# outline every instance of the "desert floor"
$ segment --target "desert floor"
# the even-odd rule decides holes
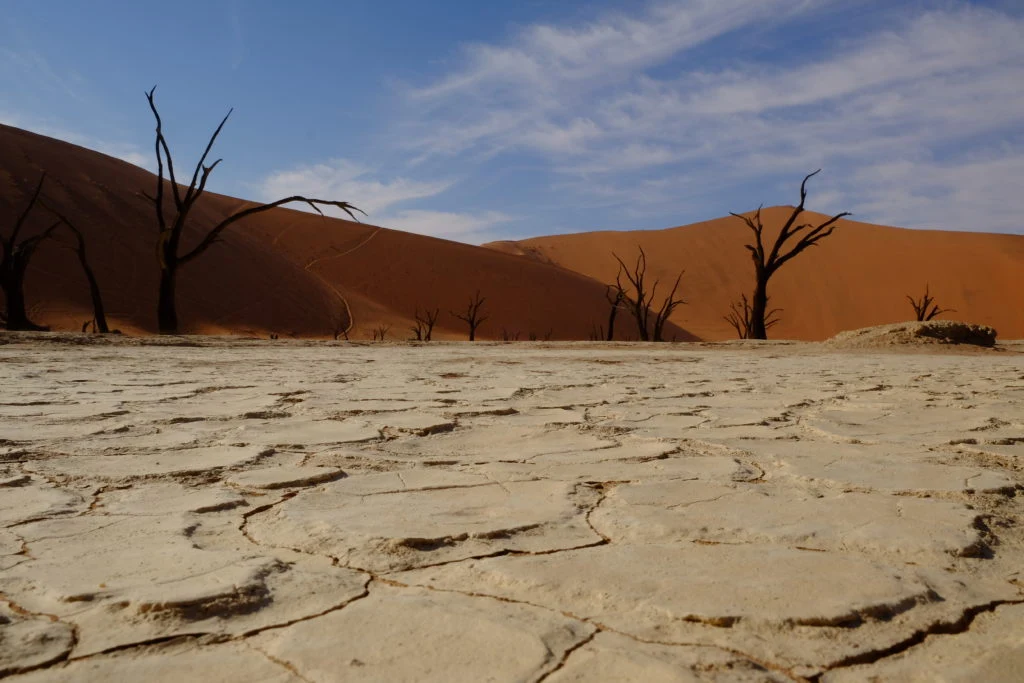
[[[381,681],[770,680],[1020,680],[1024,669],[1024,357],[1019,345],[978,353],[835,352],[819,344],[709,345],[482,344],[388,345],[183,339],[153,340],[9,335],[0,340],[0,671],[18,682],[60,680]]]

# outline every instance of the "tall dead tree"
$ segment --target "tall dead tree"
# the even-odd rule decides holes
[[[211,246],[218,241],[225,230],[235,223],[250,216],[290,203],[304,203],[322,215],[321,206],[332,206],[342,210],[354,220],[358,220],[353,212],[365,213],[345,201],[325,200],[296,195],[240,210],[228,216],[206,231],[205,236],[196,244],[183,252],[181,244],[189,213],[204,192],[210,175],[222,159],[218,159],[208,166],[204,165],[217,138],[233,110],[224,117],[211,136],[201,157],[195,167],[189,186],[183,192],[177,181],[171,153],[162,129],[162,121],[154,100],[155,87],[145,94],[156,122],[155,144],[158,172],[155,196],[146,195],[154,204],[158,224],[157,257],[160,272],[157,315],[159,333],[164,334],[176,334],[179,328],[176,304],[176,287],[179,269],[201,255]],[[165,200],[165,164],[173,206],[169,216]]]
[[[620,257],[613,253],[613,257],[618,261],[620,267],[616,277],[615,289],[623,305],[631,311],[637,324],[640,341],[663,341],[663,330],[668,318],[676,307],[687,302],[681,298],[675,298],[684,271],[680,271],[669,294],[664,299],[659,309],[654,311],[653,326],[651,322],[651,315],[659,280],[656,278],[648,291],[646,278],[647,262],[646,255],[642,247],[638,247],[639,253],[635,264],[631,270]],[[628,292],[622,281],[623,273],[633,291]]]
[[[475,341],[476,330],[489,316],[481,315],[481,309],[486,299],[481,297],[478,289],[473,298],[471,298],[464,314],[458,313],[454,311],[449,311],[453,316],[465,322],[469,328],[469,341]]]
[[[747,297],[745,294],[741,294],[741,298],[739,302],[730,303],[730,313],[723,318],[735,329],[737,334],[740,339],[749,339],[751,332],[751,306]],[[779,322],[777,315],[782,309],[771,309],[766,313],[765,320],[765,330],[769,329]]]
[[[754,235],[754,243],[745,245],[751,254],[755,269],[755,287],[750,305],[749,339],[767,339],[767,288],[770,278],[785,264],[809,247],[813,246],[833,233],[838,220],[852,214],[843,211],[816,225],[809,223],[796,224],[797,220],[805,210],[804,206],[807,196],[806,187],[808,180],[819,173],[819,169],[803,178],[800,188],[800,202],[792,211],[769,250],[765,246],[763,239],[764,226],[761,220],[761,206],[752,217],[729,212],[734,216],[742,220]],[[787,246],[791,238],[796,240]]]
[[[914,310],[917,321],[930,321],[942,313],[953,312],[956,309],[940,309],[938,305],[934,303],[934,298],[930,294],[927,283],[924,295],[918,299],[914,299],[909,295],[906,296]]]
[[[31,321],[28,316],[25,303],[24,284],[29,264],[38,247],[54,233],[61,224],[60,219],[41,232],[33,236],[19,240],[26,223],[38,201],[45,181],[45,172],[41,177],[26,207],[17,218],[10,235],[4,237],[0,236],[0,285],[5,297],[5,308],[2,321],[8,330],[39,331],[48,329]]]
[[[102,293],[97,279],[88,259],[85,238],[81,231],[64,215],[45,201],[41,201],[42,205],[49,211],[59,218],[63,225],[71,232],[75,239],[75,246],[73,247],[89,286],[90,295],[94,313],[93,323],[97,332],[106,334],[110,332],[105,315],[105,310],[102,298]]]
[[[435,308],[432,312],[430,309],[425,309],[424,313],[421,315],[417,306],[414,313],[415,325],[410,328],[415,336],[415,340],[428,342],[432,340],[432,332],[439,316],[439,308]]]

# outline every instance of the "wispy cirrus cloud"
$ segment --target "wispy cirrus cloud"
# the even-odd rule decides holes
[[[424,154],[457,154],[479,146],[495,151],[519,145],[558,153],[573,141],[598,131],[584,113],[587,104],[613,88],[629,82],[645,70],[683,52],[755,22],[803,12],[829,3],[825,0],[763,0],[754,4],[743,0],[688,0],[650,4],[640,15],[614,13],[580,26],[533,25],[521,30],[507,45],[471,44],[463,47],[463,65],[434,83],[408,91],[418,111],[436,115],[422,129],[416,144]]]
[[[350,201],[371,216],[378,214],[394,205],[438,195],[452,186],[453,180],[418,181],[403,177],[383,181],[376,178],[373,169],[348,159],[334,159],[322,163],[302,165],[288,169],[271,172],[260,182],[258,187],[260,198],[265,201],[272,201],[281,197],[297,194]]]
[[[740,61],[728,54],[732,36],[768,24],[787,29],[788,23],[827,7],[828,2],[706,2],[698,0],[654,4],[630,16],[615,13],[579,26],[530,25],[502,44],[466,46],[461,64],[436,81],[406,93],[419,114],[412,147],[422,157],[439,156],[465,163],[502,154],[525,154],[542,163],[553,185],[574,192],[579,200],[619,204],[622,216],[633,216],[639,204],[656,213],[682,206],[702,185],[722,195],[756,184],[766,189],[763,197],[741,197],[731,207],[791,201],[791,185],[806,172],[824,165],[819,191],[824,204],[843,204],[865,219],[908,226],[1023,232],[1024,196],[1012,187],[1013,172],[1024,162],[1024,18],[992,9],[947,2],[866,23],[848,36],[823,43],[813,57]],[[767,51],[774,41],[804,39],[785,30],[764,38]],[[780,55],[791,49],[788,41],[773,46]]]
[[[378,171],[348,159],[335,159],[322,163],[300,166],[270,173],[258,185],[258,194],[264,202],[296,194],[350,201],[368,214],[367,222],[390,228],[464,242],[479,243],[495,238],[494,229],[511,220],[511,216],[495,211],[465,212],[433,210],[418,208],[403,208],[419,200],[430,199],[445,192],[456,183],[451,179],[423,181],[400,176],[382,180]],[[325,208],[326,213],[340,217],[347,217],[339,209]],[[296,205],[299,209],[312,210]]]
[[[381,216],[378,222],[382,225],[394,229],[472,244],[478,244],[499,239],[497,231],[502,225],[515,219],[511,216],[502,212],[490,211],[470,213],[409,209]]]

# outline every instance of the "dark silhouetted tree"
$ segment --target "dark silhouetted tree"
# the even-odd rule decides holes
[[[833,233],[838,220],[852,214],[843,211],[816,225],[812,223],[795,224],[805,209],[807,181],[822,170],[818,169],[804,178],[800,187],[800,203],[792,210],[769,251],[763,243],[763,225],[761,219],[761,207],[759,207],[752,218],[731,212],[732,215],[742,220],[753,233],[755,238],[754,244],[744,245],[751,253],[755,268],[755,287],[750,305],[749,324],[749,339],[767,339],[767,288],[770,278],[785,264],[809,247],[813,246]],[[796,240],[787,246],[791,238]]]
[[[416,341],[421,341],[428,342],[432,340],[432,332],[439,316],[439,307],[433,310],[425,309],[423,314],[421,315],[417,306],[414,313],[415,325],[410,328],[414,334]]]
[[[641,341],[664,341],[663,336],[664,325],[675,308],[687,302],[681,298],[675,298],[684,271],[680,271],[671,290],[657,310],[652,309],[659,280],[655,280],[648,291],[646,278],[647,262],[646,255],[642,247],[638,247],[639,253],[635,264],[631,270],[620,257],[613,253],[620,266],[614,288],[616,292],[615,298],[624,306],[631,311],[637,324],[638,334]],[[632,291],[628,291],[622,281],[623,274],[628,281]],[[654,314],[653,325],[651,319],[652,310]],[[609,330],[609,340],[614,331]],[[610,315],[610,328],[613,321]]]
[[[3,290],[5,298],[4,325],[8,330],[38,331],[48,329],[31,321],[26,311],[24,284],[29,264],[38,247],[46,240],[50,238],[62,222],[58,220],[40,233],[27,238],[20,239],[27,220],[38,202],[45,180],[45,172],[41,177],[25,208],[17,218],[10,234],[5,237],[0,237],[0,286]]]
[[[735,329],[737,334],[740,339],[746,339],[750,338],[751,322],[751,307],[746,294],[741,294],[740,302],[734,302],[730,304],[730,313],[723,318]],[[766,312],[765,321],[765,330],[769,329],[779,322],[777,315],[782,309],[772,309]]]
[[[914,299],[909,295],[906,296],[913,308],[916,316],[916,321],[929,321],[943,313],[952,312],[956,309],[941,309],[934,302],[934,298],[930,294],[927,283],[924,295],[918,299]]]
[[[469,341],[475,341],[476,332],[478,328],[489,316],[481,315],[481,309],[486,299],[481,297],[478,289],[474,296],[470,300],[465,313],[458,313],[454,311],[449,311],[453,316],[461,320],[467,324],[469,328]]]
[[[386,336],[391,326],[383,324],[379,324],[377,328],[373,330],[373,340],[382,342],[386,340]]]
[[[104,334],[109,333],[101,291],[98,281],[88,259],[84,235],[68,218],[45,201],[41,201],[42,205],[49,211],[58,217],[75,239],[75,246],[73,247],[88,283],[94,315],[93,322],[94,330]]]
[[[180,268],[198,257],[219,240],[225,230],[242,219],[289,203],[305,203],[322,215],[321,206],[332,206],[342,210],[355,221],[354,211],[364,212],[344,201],[325,200],[296,195],[236,211],[206,231],[204,237],[196,244],[183,252],[181,242],[189,214],[197,201],[204,193],[209,176],[222,160],[218,159],[208,166],[204,165],[218,136],[231,114],[231,109],[212,134],[201,157],[195,167],[189,186],[182,191],[175,174],[172,156],[162,129],[162,122],[154,100],[155,87],[145,95],[156,121],[155,144],[158,172],[155,196],[145,195],[154,203],[158,227],[157,256],[160,273],[158,297],[158,329],[161,334],[176,334],[179,328],[176,306],[176,285]],[[169,213],[165,200],[165,165],[173,207]]]
[[[610,306],[607,329],[606,341],[612,341],[614,338],[614,331],[617,314],[623,304],[625,298],[625,294],[620,285],[613,287],[610,285],[606,287],[605,296]]]

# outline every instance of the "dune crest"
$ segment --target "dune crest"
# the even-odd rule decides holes
[[[955,310],[954,318],[997,328],[1004,339],[1024,338],[1024,235],[902,229],[842,219],[833,235],[791,261],[769,282],[770,308],[781,308],[781,322],[768,332],[771,339],[824,340],[842,331],[911,320],[915,317],[906,295],[918,296],[928,286],[941,307]],[[681,289],[689,304],[677,310],[671,319],[705,340],[735,339],[736,334],[724,319],[730,304],[753,290],[753,267],[745,247],[751,235],[740,220],[731,216],[664,230],[604,231],[539,237],[484,245],[494,249],[560,265],[606,283],[614,283],[617,266],[612,252],[628,259],[641,246],[649,256],[651,277],[671,282],[680,269],[685,269]],[[793,207],[779,206],[762,209],[766,238],[773,239]],[[828,217],[809,211],[804,214],[806,221],[816,223]]]
[[[434,339],[466,339],[468,329],[450,311],[461,311],[477,290],[487,300],[483,310],[489,317],[477,333],[480,339],[586,339],[607,316],[604,285],[584,275],[559,267],[475,246],[398,231],[361,223],[279,208],[249,218],[224,233],[223,240],[182,270],[178,286],[178,308],[183,333],[270,335],[323,338],[345,333],[352,339],[368,339],[383,329],[388,340],[410,339],[416,308],[440,311]],[[6,163],[0,175],[0,220],[11,222],[44,169],[48,174],[46,197],[50,204],[68,216],[85,234],[92,264],[101,286],[111,326],[132,334],[156,332],[157,267],[155,262],[156,224],[152,205],[142,193],[151,192],[156,178],[141,168],[81,147],[0,124],[0,152]],[[50,243],[38,251],[30,269],[26,289],[31,318],[59,330],[77,330],[93,315],[86,284],[73,252]],[[196,243],[210,226],[248,202],[208,192],[197,203],[185,236],[186,245]],[[678,325],[669,325],[665,337],[686,340],[696,338]],[[49,217],[39,210],[30,229],[38,229]],[[358,205],[359,197],[340,198]]]

